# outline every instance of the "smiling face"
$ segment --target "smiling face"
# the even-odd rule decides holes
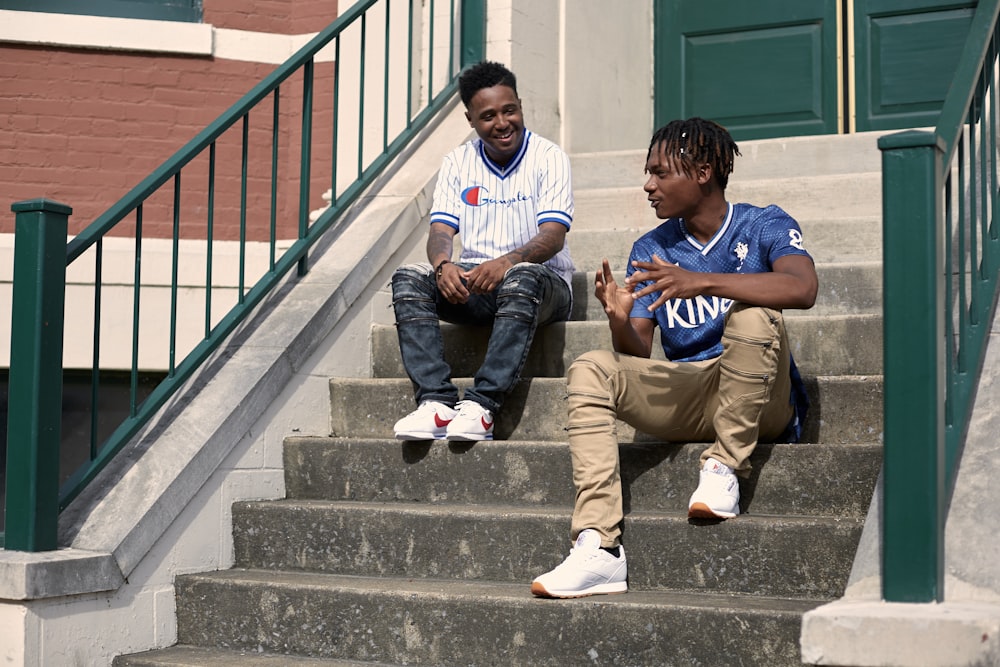
[[[492,160],[501,166],[505,166],[520,148],[524,138],[524,127],[521,103],[513,89],[505,85],[497,85],[478,90],[469,101],[466,113],[466,117],[484,144],[487,153]]]
[[[666,155],[662,142],[650,152],[646,165],[647,180],[643,188],[659,219],[678,218],[693,219],[699,212],[706,196],[704,186],[710,182],[712,174],[711,166],[706,163],[689,167],[687,172],[678,157]]]

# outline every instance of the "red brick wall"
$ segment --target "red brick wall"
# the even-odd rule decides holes
[[[8,207],[15,201],[45,197],[71,206],[70,234],[78,233],[184,145],[275,68],[271,65],[197,57],[0,44],[0,233],[13,232],[13,215]],[[205,22],[232,21],[252,9],[262,13],[238,27],[273,32],[309,32],[319,30],[335,18],[335,0],[236,2],[232,0],[205,0]],[[302,81],[300,74],[282,86],[280,99],[279,164],[277,211],[278,239],[297,236]],[[250,117],[247,194],[247,240],[268,239],[271,198],[272,101],[268,99]],[[214,237],[226,240],[239,238],[242,127],[240,123],[217,140]],[[333,84],[331,63],[316,65],[314,152],[309,207],[320,208],[322,193],[329,187],[331,143],[329,127]],[[202,238],[206,235],[208,151],[181,174],[182,238]],[[173,182],[150,198],[143,211],[144,236],[170,237],[173,223]],[[115,233],[131,233],[132,217]],[[323,11],[332,13],[321,26],[314,21]],[[311,16],[309,29],[300,27]]]
[[[338,17],[338,0],[204,0],[203,21],[219,28],[225,28],[282,34],[297,34],[318,32]]]

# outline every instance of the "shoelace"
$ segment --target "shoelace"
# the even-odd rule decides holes
[[[478,417],[487,413],[487,410],[474,401],[461,401],[456,406],[458,412],[458,416],[469,418]]]

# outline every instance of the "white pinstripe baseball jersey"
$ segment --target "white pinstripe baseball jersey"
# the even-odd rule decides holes
[[[570,228],[574,208],[569,158],[562,149],[551,141],[525,130],[522,146],[506,167],[502,168],[489,159],[478,137],[458,147],[445,156],[436,186],[430,221],[447,224],[458,231],[462,245],[459,262],[480,263],[501,256],[524,245],[537,234],[539,223],[557,222]],[[570,284],[574,268],[567,243],[560,252],[544,263]]]

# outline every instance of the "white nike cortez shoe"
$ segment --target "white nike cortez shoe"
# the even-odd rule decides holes
[[[456,410],[444,404],[433,401],[424,401],[418,408],[394,424],[395,439],[411,441],[416,440],[425,440],[444,439],[449,425],[457,414]]]
[[[478,403],[470,400],[463,400],[456,404],[457,413],[447,428],[446,437],[448,441],[480,441],[493,439],[494,419],[492,413]]]

